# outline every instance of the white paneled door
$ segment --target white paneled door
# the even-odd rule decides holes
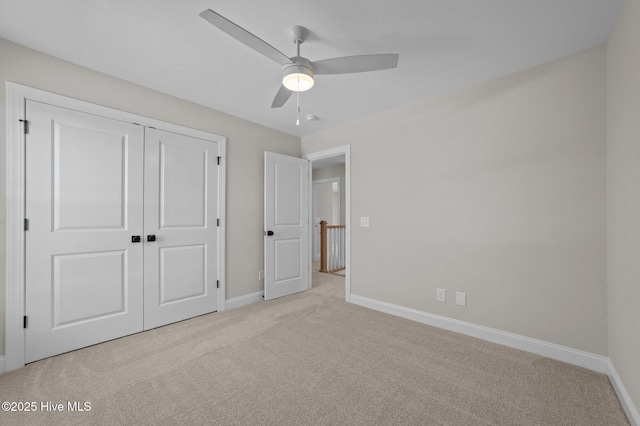
[[[144,127],[94,116],[35,102],[27,101],[27,116],[29,127],[26,145],[27,168],[26,173],[26,214],[29,222],[26,237],[26,313],[29,318],[26,331],[26,363],[143,330],[143,243],[131,241],[133,236],[141,236],[143,231],[143,171]]]
[[[26,213],[28,228],[25,233],[26,256],[25,281],[25,310],[28,322],[25,332],[25,363],[209,312],[217,310],[217,259],[218,229],[216,225],[218,198],[217,143],[211,142],[27,100],[26,111],[30,131],[26,137]]]
[[[217,215],[218,184],[217,163],[217,143],[154,129],[147,129],[145,141],[145,208],[144,227],[145,246],[144,327],[147,329],[214,311],[218,306],[217,277],[217,242],[218,238]]]
[[[265,257],[264,264],[265,271],[264,298],[268,300],[304,291],[310,289],[309,254],[309,162],[303,159],[269,152],[265,152],[264,246]]]

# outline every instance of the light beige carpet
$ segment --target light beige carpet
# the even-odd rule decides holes
[[[19,370],[0,376],[0,401],[36,401],[38,413],[0,413],[1,425],[120,425],[574,425],[627,425],[627,420],[606,376],[520,351],[408,321],[345,303],[342,277],[326,275],[314,280],[314,288],[308,292],[227,312],[208,315],[36,362]],[[67,401],[91,402],[90,412],[67,412]],[[40,412],[41,402],[64,403],[65,412]]]

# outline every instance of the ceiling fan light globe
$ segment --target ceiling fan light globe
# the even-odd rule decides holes
[[[306,74],[300,73],[292,73],[284,76],[282,82],[283,85],[288,89],[295,92],[299,92],[306,91],[312,88],[314,84],[314,81],[313,77]]]

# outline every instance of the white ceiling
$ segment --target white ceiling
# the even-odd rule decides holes
[[[612,28],[622,0],[246,0],[0,0],[0,37],[92,69],[299,136],[310,134],[378,112],[509,73],[604,43]],[[317,76],[314,88],[300,95],[301,113],[300,127],[295,126],[295,95],[282,109],[270,109],[271,102],[280,84],[282,67],[220,31],[198,16],[201,11],[210,8],[248,30],[289,56],[294,56],[295,48],[286,31],[293,25],[302,25],[310,29],[310,37],[302,46],[302,55],[313,61],[327,58],[370,53],[400,53],[398,69],[359,74]],[[303,118],[307,114],[318,115],[319,121],[308,122]]]

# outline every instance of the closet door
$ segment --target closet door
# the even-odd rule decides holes
[[[32,101],[27,101],[26,114],[29,124],[29,132],[26,136],[26,213],[29,228],[25,233],[26,255],[26,313],[27,317],[25,362],[29,362],[140,331],[143,327],[143,243],[132,240],[132,236],[143,236],[143,127]]]
[[[145,197],[144,236],[145,242],[144,265],[144,328],[149,329],[199,315],[216,311],[218,303],[217,277],[218,237],[218,186],[217,143],[147,127],[145,137]]]

